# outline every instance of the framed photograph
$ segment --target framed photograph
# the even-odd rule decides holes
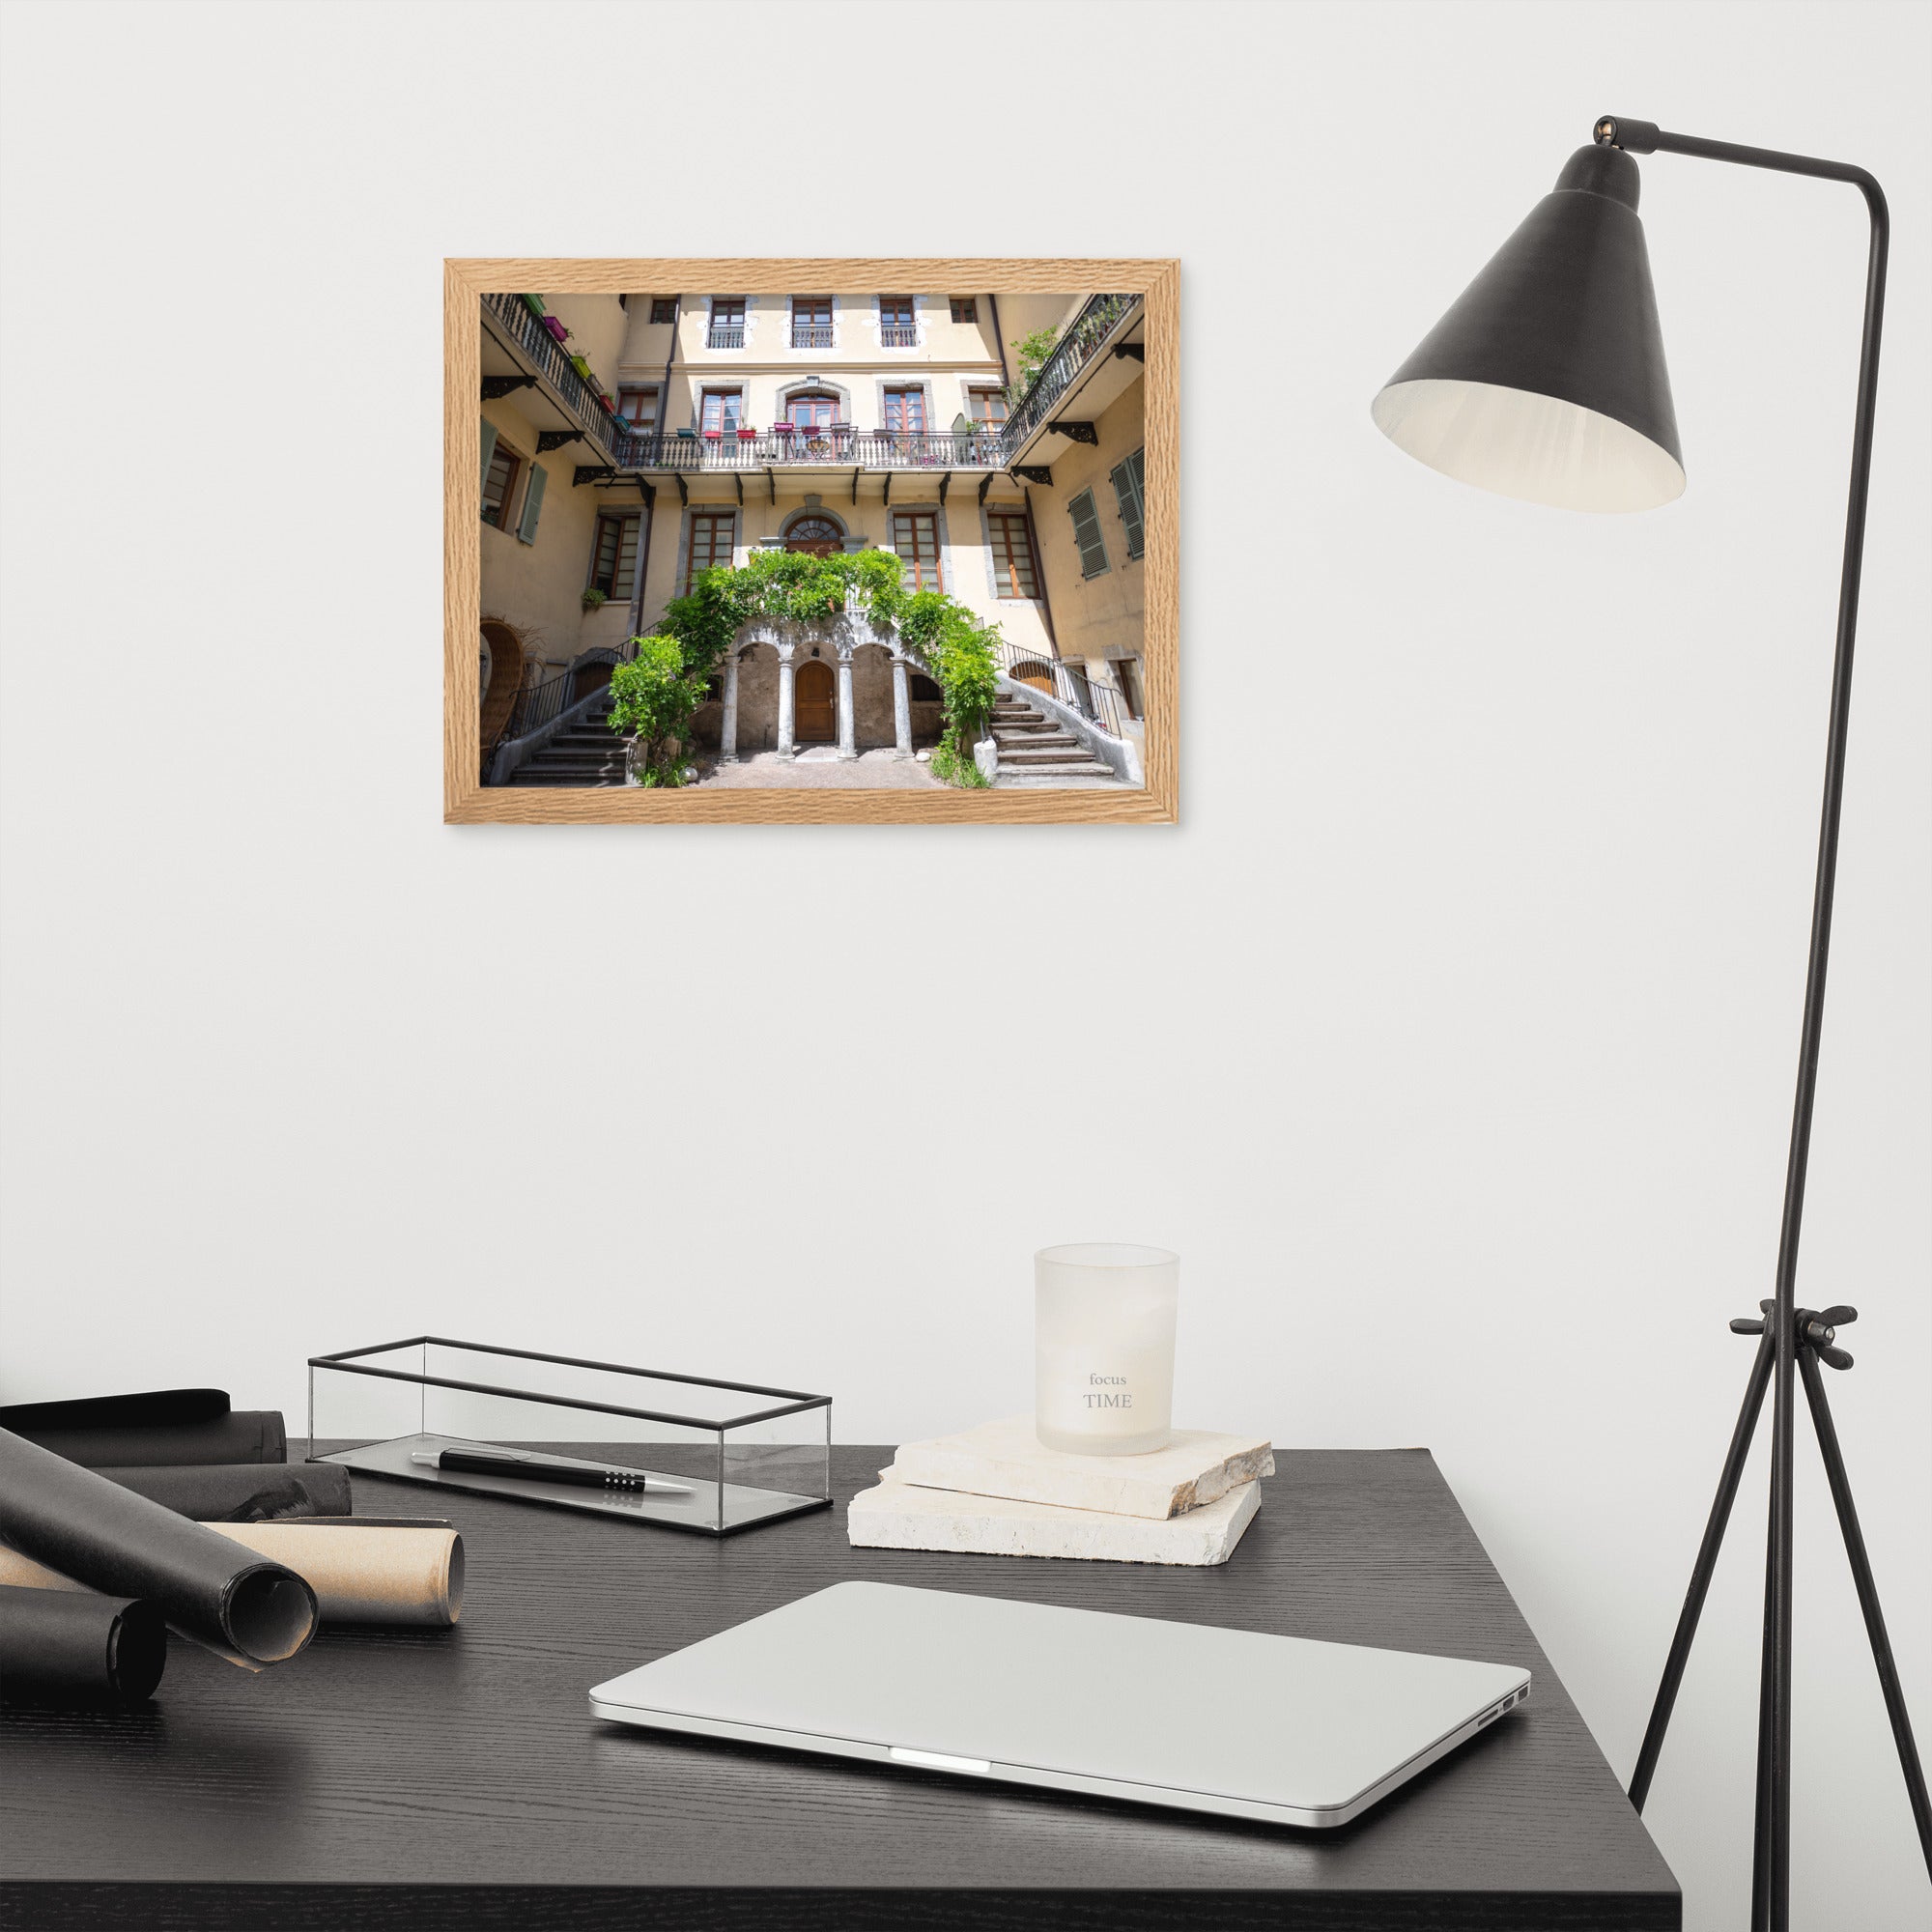
[[[450,822],[1173,822],[1178,815],[1178,263],[1164,260],[475,260],[445,262],[445,819]]]

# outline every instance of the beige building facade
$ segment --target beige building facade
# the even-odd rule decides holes
[[[498,751],[539,737],[602,687],[632,638],[649,633],[699,570],[770,549],[896,552],[911,586],[942,589],[1001,631],[1001,671],[1056,721],[1065,713],[1122,777],[1134,778],[1143,721],[1140,467],[1142,319],[1139,298],[941,292],[646,293],[484,297],[482,301],[481,720],[486,780]],[[699,744],[724,759],[829,743],[845,755],[883,746],[909,755],[939,733],[938,689],[887,639],[798,647],[750,638],[726,664],[695,725]],[[1018,384],[1011,345],[1042,328],[1058,332],[1055,355],[1029,384]]]

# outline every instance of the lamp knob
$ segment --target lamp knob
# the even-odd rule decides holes
[[[1613,146],[1632,154],[1649,154],[1655,152],[1660,130],[1656,124],[1621,116],[1605,115],[1598,118],[1593,130],[1594,138],[1599,145]]]

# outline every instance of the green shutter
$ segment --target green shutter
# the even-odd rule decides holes
[[[488,419],[481,419],[481,467],[479,487],[487,481],[497,440],[497,429]]]
[[[547,479],[547,471],[539,465],[533,463],[526,497],[523,514],[517,532],[519,539],[526,544],[534,544]]]
[[[1137,451],[1110,472],[1121,517],[1126,528],[1126,545],[1129,557],[1140,557],[1144,550],[1144,505],[1142,482],[1145,451]]]
[[[1079,550],[1083,578],[1091,578],[1106,572],[1109,566],[1092,490],[1086,490],[1069,501],[1066,507],[1073,524],[1075,540]]]

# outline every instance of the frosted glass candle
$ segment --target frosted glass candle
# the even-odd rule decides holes
[[[1086,1243],[1046,1248],[1036,1254],[1036,1434],[1046,1448],[1084,1455],[1133,1455],[1161,1449],[1170,1441],[1173,1369],[1179,1281],[1179,1257],[1165,1250],[1120,1243]]]

